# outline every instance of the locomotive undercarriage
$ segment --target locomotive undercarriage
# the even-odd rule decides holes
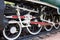
[[[11,13],[10,13],[7,11],[7,13],[5,13],[6,18],[10,21],[8,22],[7,28],[6,28],[3,30],[3,34],[6,39],[17,39],[20,35],[23,28],[27,28],[28,31],[30,34],[35,35],[41,32],[42,29],[43,27],[46,31],[51,31],[54,26],[55,29],[59,29],[60,23],[59,23],[60,22],[60,18],[59,19],[60,15],[58,15],[58,13],[57,13],[57,9],[55,9],[46,5],[42,5],[42,4],[29,3],[29,4],[24,2],[24,3],[16,4],[16,6],[11,6],[11,5],[7,6],[8,7],[7,10],[9,9]],[[11,8],[11,10],[9,8]],[[12,12],[12,10],[14,11]],[[8,36],[7,34],[9,34]],[[6,11],[5,11],[6,12]],[[11,36],[10,36],[11,35]],[[12,35],[13,35],[13,36]],[[12,36],[12,37],[11,37]]]

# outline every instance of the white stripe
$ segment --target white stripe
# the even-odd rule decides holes
[[[7,18],[12,18],[12,16],[4,16]]]
[[[19,21],[12,20],[8,22],[10,24],[15,23],[19,23]]]

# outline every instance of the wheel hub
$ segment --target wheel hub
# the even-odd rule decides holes
[[[17,31],[16,27],[11,27],[10,32],[11,33],[13,34],[17,32]]]

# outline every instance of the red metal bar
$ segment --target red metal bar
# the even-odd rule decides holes
[[[31,24],[39,24],[43,26],[46,25],[52,25],[52,24],[44,22],[35,22],[31,21]]]
[[[18,17],[19,16],[13,15],[12,18],[17,19]],[[24,16],[20,16],[21,19],[24,19],[26,17]]]
[[[19,17],[15,15],[12,16],[13,19],[17,19]],[[21,19],[24,19],[26,17],[24,16],[20,16]],[[32,18],[34,18],[33,15]]]

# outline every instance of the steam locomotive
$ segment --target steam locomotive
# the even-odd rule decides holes
[[[30,34],[35,35],[40,33],[43,27],[46,31],[51,31],[54,26],[55,29],[59,29],[60,25],[60,13],[59,8],[60,4],[59,6],[60,2],[59,4],[60,1],[59,0],[55,1],[57,0],[8,0],[10,1],[6,0],[5,1],[6,6],[4,16],[5,14],[6,20],[7,18],[9,22],[7,23],[10,23],[6,26],[8,27],[3,30],[3,34],[6,39],[12,39],[10,40],[15,39],[17,39],[20,35],[22,31],[23,28],[27,28],[27,30]]]

